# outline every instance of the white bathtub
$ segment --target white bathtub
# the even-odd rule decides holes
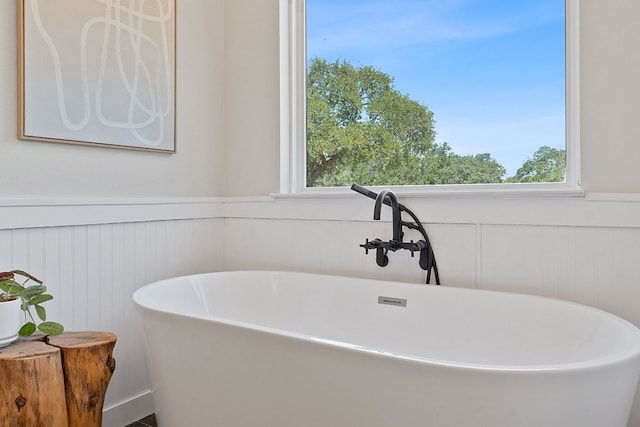
[[[640,331],[628,322],[599,310],[552,299],[494,292],[284,272],[222,272],[176,278],[151,284],[135,292],[134,301],[142,310],[155,409],[160,427],[377,427],[448,426],[499,427],[516,426],[603,427],[626,426],[640,373]],[[393,305],[406,299],[406,306]]]

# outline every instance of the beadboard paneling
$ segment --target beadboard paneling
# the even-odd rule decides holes
[[[603,309],[640,325],[640,310],[635,302],[640,300],[640,278],[638,260],[640,249],[637,229],[588,227],[508,226],[497,226],[483,225],[481,229],[482,248],[481,253],[482,277],[481,288],[517,292],[560,298]]]
[[[118,359],[118,368],[110,386],[106,404],[105,427],[119,427],[140,414],[140,403],[132,405],[133,401],[149,403],[148,394],[149,387],[142,350],[140,321],[130,298],[134,291],[145,284],[163,278],[209,271],[259,269],[303,271],[423,283],[426,276],[414,258],[404,251],[389,254],[390,262],[386,268],[377,267],[374,253],[366,255],[360,245],[367,238],[391,239],[391,225],[385,215],[383,221],[304,218],[280,218],[266,210],[264,215],[164,221],[122,222],[38,228],[0,230],[0,265],[26,269],[43,278],[56,298],[49,305],[49,318],[60,320],[70,330],[96,329],[113,331],[119,336],[114,356]],[[640,325],[640,262],[640,230],[635,228],[573,226],[428,223],[426,227],[434,247],[444,285],[517,292],[561,298],[604,309]],[[640,427],[640,406],[636,401],[628,427]],[[407,239],[419,237],[408,231]]]
[[[59,321],[69,330],[101,330],[113,332],[119,337],[114,352],[118,364],[109,387],[105,405],[106,410],[149,392],[149,383],[145,366],[140,320],[132,301],[132,295],[136,289],[155,280],[187,274],[219,270],[223,269],[222,236],[223,219],[182,220],[0,230],[0,265],[6,268],[24,269],[41,278],[54,296],[54,300],[47,304],[48,318]],[[133,414],[134,419],[120,419],[117,414],[110,418],[107,410],[104,426],[120,427],[148,413]]]
[[[391,239],[391,232],[387,223],[379,222],[296,220],[284,219],[268,219],[226,218],[225,223],[225,269],[230,270],[291,270],[402,281],[407,282],[421,283],[425,280],[423,272],[418,265],[418,256],[411,258],[409,253],[404,251],[389,254],[389,265],[385,268],[377,267],[375,260],[375,252],[371,250],[367,256],[360,246],[368,238]]]

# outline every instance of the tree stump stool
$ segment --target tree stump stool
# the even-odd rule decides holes
[[[18,341],[0,350],[0,425],[8,427],[21,427],[25,426],[42,427],[48,426],[57,427],[67,427],[68,421],[61,356],[60,350],[40,341]]]
[[[107,387],[115,368],[115,359],[111,356],[116,340],[115,334],[101,332],[66,332],[58,336],[39,336],[34,338],[22,339],[0,350],[0,427],[100,427],[102,423],[102,411]]]

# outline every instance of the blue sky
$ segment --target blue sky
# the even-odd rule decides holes
[[[508,176],[514,175],[518,167],[542,145],[565,148],[565,106],[564,0],[307,0],[307,53],[309,59],[316,56],[329,60],[344,59],[357,66],[370,65],[394,77],[395,88],[427,106],[435,115],[438,143],[447,142],[457,154],[472,154],[488,152],[506,168]]]

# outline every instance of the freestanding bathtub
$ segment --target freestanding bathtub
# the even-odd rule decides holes
[[[415,426],[534,427],[625,427],[640,375],[640,332],[635,326],[606,312],[554,299],[496,292],[286,272],[220,272],[176,278],[150,284],[135,292],[134,301],[141,308],[155,410],[160,427],[411,427]]]

